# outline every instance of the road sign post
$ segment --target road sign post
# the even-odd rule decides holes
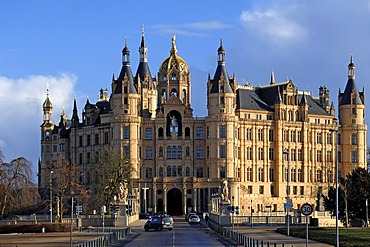
[[[304,216],[305,214],[306,220],[306,247],[308,247],[308,216],[312,214],[313,210],[312,206],[310,204],[306,203],[301,206],[301,212]]]

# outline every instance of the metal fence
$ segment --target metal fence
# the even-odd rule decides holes
[[[113,232],[100,237],[89,241],[84,243],[81,243],[74,246],[76,247],[106,247],[118,240],[122,239],[128,236],[131,232],[131,228],[129,227],[125,229],[123,229],[117,230]]]

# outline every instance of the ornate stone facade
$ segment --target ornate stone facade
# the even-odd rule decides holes
[[[140,61],[136,74],[132,73],[130,65],[130,52],[126,44],[122,52],[122,68],[118,77],[113,76],[110,98],[107,90],[101,90],[99,100],[94,104],[86,101],[80,122],[75,100],[72,119],[68,120],[63,113],[59,125],[52,124],[52,105],[48,93],[43,107],[45,120],[41,126],[41,158],[39,166],[39,185],[41,189],[48,189],[49,176],[52,162],[58,159],[68,159],[73,164],[77,164],[84,175],[82,179],[85,187],[93,189],[95,177],[91,170],[95,163],[95,158],[106,146],[113,146],[128,157],[135,171],[132,176],[134,190],[127,192],[140,200],[140,211],[166,211],[171,214],[184,214],[190,210],[207,211],[211,197],[217,195],[234,205],[238,205],[241,212],[249,213],[252,205],[254,212],[265,211],[267,206],[276,211],[283,211],[288,192],[294,209],[307,202],[313,204],[318,209],[323,209],[320,197],[335,180],[335,162],[338,157],[339,170],[342,175],[357,167],[366,167],[366,150],[365,99],[364,92],[359,92],[354,80],[354,66],[352,59],[348,67],[348,81],[344,92],[339,94],[339,114],[336,120],[334,106],[329,100],[329,90],[324,86],[319,88],[319,97],[313,97],[310,93],[299,91],[294,83],[290,80],[277,83],[272,72],[270,82],[264,86],[238,85],[235,76],[230,77],[226,69],[225,50],[221,42],[218,52],[217,67],[213,78],[208,77],[207,88],[207,103],[208,115],[202,118],[194,117],[191,105],[190,72],[185,60],[180,57],[173,37],[169,57],[163,61],[155,78],[151,76],[147,59],[147,48],[143,34],[139,50]]]

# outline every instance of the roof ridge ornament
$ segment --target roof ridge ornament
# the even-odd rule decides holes
[[[172,55],[177,55],[177,50],[175,40],[176,42],[176,34],[172,35],[172,47],[170,53]]]

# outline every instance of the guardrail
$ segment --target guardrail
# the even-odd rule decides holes
[[[128,236],[131,232],[131,228],[129,227],[125,229],[123,229],[117,230],[113,232],[87,242],[81,243],[74,246],[76,247],[106,247],[118,240],[122,239]]]
[[[221,226],[211,221],[208,221],[208,226],[213,230],[225,237],[233,240],[244,246],[249,247],[265,247],[263,246],[270,247],[280,247],[278,246],[284,247],[284,243],[279,243],[254,239],[246,235]]]

